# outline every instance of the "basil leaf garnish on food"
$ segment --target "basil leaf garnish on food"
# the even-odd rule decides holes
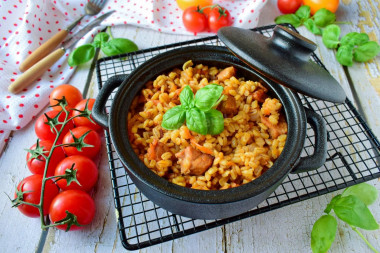
[[[219,104],[223,98],[222,93],[224,88],[222,86],[214,84],[210,84],[198,90],[195,96],[192,90],[188,85],[183,88],[179,96],[181,105],[172,108],[165,113],[161,124],[164,129],[171,130],[177,129],[182,126],[186,118],[186,124],[189,129],[190,130],[203,135],[209,134],[214,135],[221,133],[224,129],[224,121],[223,114],[219,111],[213,108]]]
[[[206,135],[208,130],[207,128],[207,124],[206,117],[204,112],[198,108],[194,107],[189,110],[186,111],[186,124],[189,129],[190,130],[198,133],[204,135]]]
[[[182,106],[188,109],[192,109],[190,108],[194,107],[194,95],[192,89],[188,85],[184,87],[184,88],[181,92],[179,98],[180,96],[180,101]]]
[[[201,110],[203,111],[207,111],[211,109],[218,100],[222,94],[224,88],[222,86],[214,84],[210,84],[198,90],[195,96],[195,106]]]
[[[207,121],[207,133],[211,135],[215,135],[221,133],[224,129],[224,121],[223,114],[219,111],[215,109],[210,109],[209,111],[205,112],[205,114]]]
[[[318,219],[314,224],[311,234],[311,244],[312,252],[315,253],[323,253],[327,252],[335,238],[336,233],[337,229],[337,222],[335,218],[333,216],[329,215],[324,215]]]
[[[163,116],[163,118],[161,126],[165,129],[169,130],[173,130],[177,129],[181,126],[182,126],[185,120],[186,114],[186,109],[182,106],[175,106],[167,111]]]

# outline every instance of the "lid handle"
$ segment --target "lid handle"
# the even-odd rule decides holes
[[[317,45],[313,42],[299,34],[281,25],[277,25],[274,29],[274,33],[270,40],[270,44],[285,53],[292,57],[300,58],[298,59],[305,61],[310,59],[311,53],[317,49]]]

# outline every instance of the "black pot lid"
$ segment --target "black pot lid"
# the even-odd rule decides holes
[[[323,68],[310,59],[312,52],[317,48],[316,44],[295,32],[283,26],[277,25],[274,29],[273,37],[268,38],[259,33],[250,30],[233,27],[224,27],[218,30],[218,38],[228,47],[231,52],[251,67],[263,75],[272,80],[305,95],[319,99],[328,101],[341,103],[345,101],[346,95],[343,89],[337,81]]]

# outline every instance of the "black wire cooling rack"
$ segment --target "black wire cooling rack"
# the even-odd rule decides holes
[[[300,95],[303,105],[313,110],[323,116],[327,124],[328,138],[328,158],[324,166],[314,171],[297,174],[290,174],[268,199],[255,208],[243,214],[230,218],[218,220],[196,220],[173,214],[159,207],[141,194],[124,169],[114,149],[108,133],[106,131],[106,141],[115,205],[117,212],[118,226],[122,244],[126,249],[131,250],[139,249],[199,232],[249,217],[307,199],[318,196],[362,182],[380,177],[379,159],[380,143],[363,119],[348,99],[345,104],[335,104],[310,98]],[[99,88],[112,76],[122,74],[128,74],[139,65],[156,55],[172,49],[193,45],[223,45],[223,43],[215,36],[143,50],[121,56],[104,58],[98,61],[96,68]],[[313,153],[314,131],[308,126],[306,143],[301,157]],[[253,29],[268,37],[272,35],[274,25]],[[321,66],[325,68],[314,53],[311,58]],[[107,103],[107,109],[111,105],[114,94],[113,92]]]

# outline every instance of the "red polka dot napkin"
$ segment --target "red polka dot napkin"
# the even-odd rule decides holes
[[[20,75],[19,64],[40,45],[60,30],[64,29],[80,16],[84,14],[84,7],[88,0],[85,0],[0,0],[0,154],[4,145],[8,140],[11,130],[18,130],[22,128],[38,116],[40,111],[48,104],[49,94],[53,88],[64,83],[69,83],[69,79],[75,70],[67,65],[67,57],[70,51],[56,63],[42,76],[30,86],[18,94],[9,93],[7,87]],[[167,33],[188,34],[182,23],[182,11],[178,7],[175,0],[108,0],[101,13],[111,10],[117,11],[102,23],[103,26],[95,29],[80,41],[76,46],[89,42],[95,33],[106,26],[121,25],[132,25],[156,30]],[[257,25],[260,12],[267,0],[215,0],[213,1],[228,9],[234,21],[234,27],[253,28]],[[86,16],[81,23],[73,32],[78,30],[96,17]]]

